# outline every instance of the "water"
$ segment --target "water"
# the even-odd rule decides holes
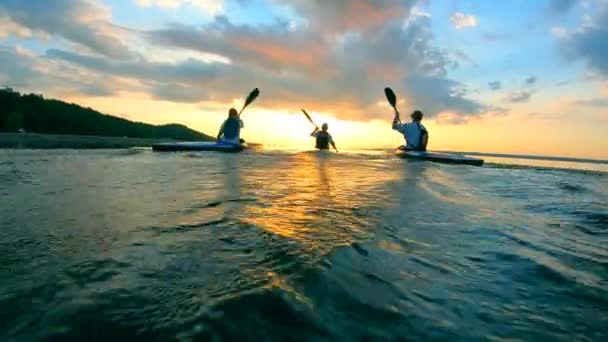
[[[238,154],[204,153],[154,153],[148,150],[70,151],[1,150],[0,155],[0,341],[140,340],[145,341],[233,340],[366,341],[401,340],[498,341],[505,340],[604,341],[608,339],[608,172],[537,167],[513,167],[494,161],[483,167],[448,165],[398,159],[386,153],[347,153],[324,155],[306,152],[255,151]]]

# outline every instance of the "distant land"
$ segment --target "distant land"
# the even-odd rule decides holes
[[[581,158],[568,157],[552,156],[530,155],[509,154],[497,153],[471,152],[440,151],[437,152],[446,153],[463,154],[473,156],[481,156],[502,158],[519,159],[526,159],[539,160],[552,161],[575,162],[579,162],[599,164],[608,164],[608,160],[597,159]]]
[[[0,132],[0,149],[4,148],[15,149],[108,149],[140,147],[149,147],[156,143],[171,141],[175,139],[155,139],[137,138],[119,137],[60,134],[15,133]]]
[[[92,109],[54,99],[45,99],[42,95],[32,94],[21,94],[9,88],[0,89],[0,147],[47,148],[65,147],[74,148],[92,148],[142,146],[148,146],[159,141],[179,140],[184,141],[211,141],[215,138],[179,124],[154,125],[133,121],[101,113]]]

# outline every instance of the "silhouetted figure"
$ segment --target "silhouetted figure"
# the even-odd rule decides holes
[[[338,152],[332,137],[328,132],[328,123],[323,123],[320,131],[317,126],[311,134],[311,136],[316,138],[316,148],[320,150],[329,150],[329,144]]]
[[[217,138],[217,142],[221,143],[237,145],[244,142],[240,137],[240,131],[244,126],[243,121],[239,117],[237,110],[234,108],[230,108],[228,117],[223,123],[218,133]]]

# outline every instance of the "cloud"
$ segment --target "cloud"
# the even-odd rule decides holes
[[[608,2],[604,1],[597,4],[601,7],[595,17],[575,31],[569,34],[561,39],[561,49],[568,58],[585,61],[589,69],[593,71],[601,74],[604,78],[608,77],[608,44],[605,43],[608,41],[608,25],[605,24],[608,22]]]
[[[376,28],[383,26],[388,23],[403,19],[413,12],[415,16],[421,12],[413,6],[419,1],[415,0],[352,0],[348,1],[340,0],[336,1],[320,0],[271,0],[272,2],[289,7],[299,16],[309,22],[312,27],[318,31],[332,35],[355,31],[359,32]]]
[[[405,78],[403,86],[408,96],[408,101],[412,106],[434,115],[444,112],[451,112],[459,115],[466,114],[472,115],[481,114],[490,110],[490,108],[466,98],[466,90],[463,90],[460,83],[440,77],[424,77],[411,75]]]
[[[28,38],[32,36],[33,32],[29,29],[18,24],[11,19],[7,14],[0,12],[0,39],[3,39],[13,35],[20,38]]]
[[[225,16],[216,16],[207,24],[196,26],[174,23],[158,29],[145,31],[129,31],[129,38],[115,36],[116,50],[107,51],[98,45],[90,44],[89,40],[103,39],[94,34],[97,26],[115,28],[108,13],[95,20],[76,23],[84,28],[81,46],[87,43],[88,49],[57,48],[48,50],[44,56],[35,56],[18,65],[25,67],[29,62],[32,67],[50,65],[54,68],[43,75],[50,75],[61,69],[68,78],[48,77],[49,82],[57,82],[60,89],[101,96],[126,90],[146,93],[155,98],[176,102],[208,104],[215,103],[230,103],[254,87],[259,87],[263,93],[257,104],[265,108],[286,110],[302,106],[318,112],[335,113],[339,118],[364,121],[387,117],[382,88],[392,86],[407,104],[421,109],[430,117],[446,112],[463,117],[478,115],[494,109],[477,101],[461,82],[448,78],[450,70],[454,69],[465,56],[456,52],[443,50],[435,44],[430,16],[412,14],[415,1],[367,0],[341,1],[293,1],[269,0],[290,7],[297,16],[308,24],[293,27],[287,19],[278,19],[271,23],[255,25],[236,24]],[[171,52],[182,59],[154,58],[143,52],[143,45]],[[71,6],[64,6],[68,14],[75,12],[74,7],[83,6],[78,0],[56,0]],[[49,34],[69,37],[67,28],[52,30],[48,27]],[[134,51],[124,48],[125,41],[133,42],[134,35],[145,42],[131,45]],[[7,67],[0,66],[0,74],[11,74]],[[209,54],[220,57],[207,59],[194,57]],[[27,76],[32,80],[41,74]]]
[[[121,39],[125,34],[124,30],[112,24],[110,10],[95,1],[89,0],[64,0],[42,1],[2,0],[0,4],[0,18],[4,18],[0,22],[9,23],[12,32],[28,36],[35,32],[42,34],[59,36],[87,48],[96,53],[115,58],[130,58],[132,54],[127,46]]]
[[[534,86],[532,85],[536,84],[537,78],[535,76],[531,76],[525,79],[525,85],[528,86]]]
[[[491,81],[493,82],[489,82],[488,85],[491,90],[494,91],[500,90],[502,87],[501,81]]]
[[[578,0],[550,0],[549,3],[549,11],[554,14],[562,15],[565,14],[571,10],[574,6]]]
[[[522,89],[517,90],[513,90],[507,93],[503,99],[503,101],[509,103],[514,104],[526,102],[530,100],[534,92],[534,85],[536,84],[537,80],[536,76],[531,76],[524,79],[524,83],[523,84]]]
[[[440,124],[459,125],[468,123],[468,117],[459,115],[451,112],[441,112],[436,116],[435,121]]]
[[[135,0],[136,4],[142,7],[157,6],[163,8],[177,9],[178,8],[194,8],[198,10],[207,15],[214,16],[222,12],[223,12],[225,5],[223,0]]]
[[[326,50],[323,41],[317,36],[303,30],[289,31],[287,22],[279,22],[269,25],[254,27],[243,25],[234,25],[225,17],[216,17],[213,22],[201,28],[178,24],[174,24],[165,29],[146,32],[145,37],[153,44],[169,47],[192,50],[224,56],[231,60],[237,60],[241,63],[256,64],[266,68],[278,70],[291,65],[301,68],[316,68],[319,60],[326,59]]]
[[[410,14],[415,17],[418,16],[420,16],[430,18],[431,16],[431,14],[417,7],[412,7],[410,11]]]
[[[478,25],[478,21],[476,17],[472,15],[466,14],[459,12],[455,12],[450,18],[451,21],[455,28],[459,30],[462,29],[469,27],[475,27]]]
[[[576,101],[575,104],[578,105],[592,107],[608,107],[608,99],[606,98],[593,98],[591,99],[584,99]]]
[[[34,53],[30,50],[21,46],[22,45],[17,44],[15,47],[14,52],[18,55],[28,57],[33,57],[34,55]]]
[[[13,84],[26,84],[39,78],[40,74],[35,69],[26,56],[22,56],[12,49],[2,49],[0,52],[0,59],[3,63],[0,63],[0,81]]]
[[[559,38],[563,38],[567,37],[568,32],[565,28],[558,26],[556,26],[551,28],[551,32],[555,37]]]
[[[102,83],[97,83],[99,84],[88,84],[81,87],[80,88],[81,93],[86,95],[93,96],[110,96],[116,94],[116,93],[112,87],[106,84]]]
[[[513,91],[508,94],[505,100],[506,101],[510,103],[521,103],[526,102],[530,99],[532,94],[530,91],[524,90],[520,90],[516,91]]]
[[[479,114],[484,107],[472,100],[464,99],[463,95],[456,95],[450,90],[459,85],[456,81],[446,79],[447,70],[456,64],[447,53],[433,46],[429,18],[421,15],[404,27],[401,20],[342,38],[337,43],[324,37],[323,33],[311,28],[301,28],[288,33],[286,29],[288,23],[278,22],[272,25],[254,27],[233,25],[226,17],[218,17],[210,24],[200,28],[178,25],[146,33],[146,37],[154,44],[162,44],[168,48],[190,49],[222,55],[235,63],[243,67],[241,78],[257,80],[265,88],[280,84],[277,90],[283,100],[272,100],[276,103],[288,104],[287,100],[299,103],[313,100],[320,106],[317,110],[340,110],[360,119],[373,117],[379,108],[374,107],[381,96],[377,91],[388,84],[402,83],[416,104],[429,108],[428,112],[432,116],[438,108],[448,108],[460,114]],[[426,94],[418,93],[423,86]]]
[[[113,61],[102,57],[85,55],[62,50],[52,49],[47,52],[47,57],[53,60],[69,62],[85,69],[94,71],[101,74],[128,77],[144,81],[148,81],[165,82],[175,84],[184,83],[188,84],[201,83],[208,83],[220,79],[232,69],[237,70],[239,68],[220,63],[205,63],[198,60],[192,59],[187,60],[180,63],[163,63],[151,62],[143,58],[136,61]]]
[[[449,50],[449,51],[451,58],[453,58],[455,65],[459,65],[460,64],[458,61],[464,62],[477,67],[478,65],[472,57],[464,51],[460,49],[456,48],[453,48]]]
[[[42,56],[36,56],[18,46],[14,49],[8,49],[0,50],[0,82],[11,84],[17,84],[19,88],[32,89],[48,89],[54,94],[73,94],[77,93],[98,96],[107,96],[115,94],[117,89],[121,86],[122,82],[111,75],[98,74],[81,68],[77,68],[68,63],[62,63]]]

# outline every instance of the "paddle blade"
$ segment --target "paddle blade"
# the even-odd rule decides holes
[[[250,104],[259,96],[260,92],[258,88],[254,88],[248,96],[240,112],[241,112]]]
[[[387,86],[384,90],[386,98],[393,108],[396,108],[396,96],[392,89],[388,87]]]
[[[304,114],[311,123],[313,123],[314,126],[314,123],[309,115],[306,111],[307,110],[301,109]]]
[[[301,109],[304,114],[311,123],[312,124],[318,129],[318,127],[313,121],[310,116],[307,112],[306,110],[302,109]]]
[[[246,100],[245,102],[245,106],[247,106],[251,103],[259,96],[260,92],[258,88],[255,88],[249,95]]]

